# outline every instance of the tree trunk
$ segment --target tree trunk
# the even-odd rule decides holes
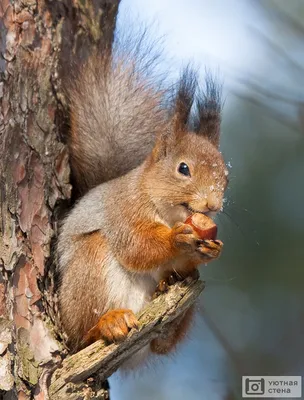
[[[0,399],[47,399],[48,375],[57,362],[56,356],[63,348],[55,333],[49,318],[56,315],[56,298],[53,294],[52,238],[56,237],[58,216],[70,197],[68,156],[64,143],[65,117],[66,113],[62,85],[63,76],[77,61],[85,59],[92,50],[111,44],[119,0],[0,0],[0,7],[0,166],[0,202],[1,206],[0,219]]]
[[[79,399],[110,399],[105,379],[138,350],[159,335],[163,335],[196,299],[204,287],[202,282],[189,279],[177,284],[150,304],[138,316],[141,326],[138,332],[131,331],[127,339],[122,344],[106,346],[101,340],[71,357],[65,349],[57,308],[54,250],[59,218],[70,203],[71,191],[68,156],[64,141],[68,124],[68,113],[62,83],[73,67],[83,61],[94,50],[103,51],[105,46],[111,46],[117,13],[120,0],[0,0],[0,169],[0,399],[72,400]]]

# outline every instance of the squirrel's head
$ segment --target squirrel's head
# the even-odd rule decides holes
[[[207,213],[215,213],[221,210],[223,203],[223,197],[228,181],[228,172],[222,156],[218,149],[220,130],[220,114],[221,108],[219,91],[212,79],[208,78],[206,85],[206,91],[196,100],[195,115],[191,114],[196,89],[195,87],[196,81],[188,68],[181,78],[176,96],[173,116],[164,132],[159,133],[152,155],[147,161],[147,166],[145,176],[146,181],[145,185],[150,197],[163,219],[171,225],[178,221],[183,221],[191,214],[196,212]]]

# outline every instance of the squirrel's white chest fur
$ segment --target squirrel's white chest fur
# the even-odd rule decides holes
[[[159,280],[160,272],[150,273],[138,273],[127,270],[119,264],[119,263],[114,257],[110,257],[105,266],[105,279],[106,283],[105,288],[107,292],[107,304],[110,309],[126,308],[132,310],[135,314],[141,310],[150,301]]]
[[[142,310],[146,304],[150,302],[157,285],[161,276],[161,272],[160,270],[148,273],[138,273],[126,270],[125,268],[121,266],[115,258],[111,256],[107,260],[105,267],[105,274],[107,297],[109,309],[118,309],[120,308],[132,310],[135,314]],[[126,362],[120,366],[120,370],[131,370],[136,368],[147,360],[150,353],[150,348],[148,344],[135,354]]]

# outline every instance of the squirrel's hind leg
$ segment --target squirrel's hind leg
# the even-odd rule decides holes
[[[150,346],[152,352],[157,354],[164,355],[169,353],[175,349],[176,345],[184,339],[191,325],[193,319],[194,311],[194,306],[191,306],[182,316],[171,323],[168,329],[164,335],[151,341]]]

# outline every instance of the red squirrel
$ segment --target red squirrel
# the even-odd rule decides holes
[[[124,340],[130,329],[138,326],[136,315],[152,298],[159,282],[168,277],[173,271],[184,277],[192,274],[200,264],[216,259],[221,254],[222,242],[214,240],[199,241],[192,226],[183,222],[194,213],[210,214],[221,211],[224,193],[228,180],[228,173],[219,146],[221,111],[220,89],[210,74],[206,78],[205,89],[200,88],[196,74],[188,65],[172,89],[153,84],[147,72],[148,62],[138,56],[136,48],[130,52],[118,47],[101,55],[93,55],[80,69],[68,92],[71,111],[71,127],[68,141],[74,184],[81,197],[62,223],[58,241],[58,259],[61,278],[59,301],[62,324],[68,336],[70,350],[75,351],[101,338],[109,343]],[[147,350],[159,354],[168,354],[184,336],[190,324],[193,313],[192,308],[172,327],[167,336],[154,339]]]

